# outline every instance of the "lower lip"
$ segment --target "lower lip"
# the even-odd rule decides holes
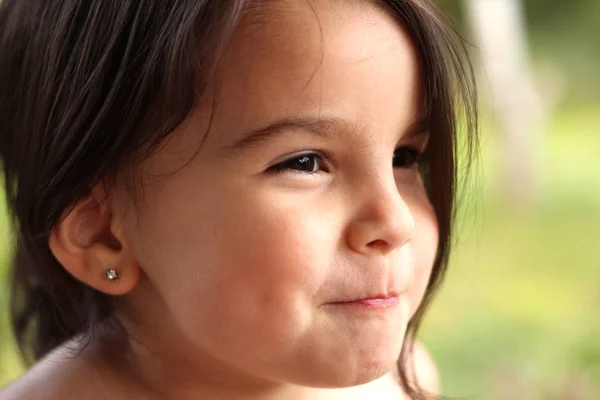
[[[391,296],[393,297],[379,298],[375,298],[363,299],[355,301],[347,302],[334,303],[334,305],[348,306],[352,307],[356,307],[368,309],[386,309],[395,307],[399,305],[400,300],[398,296]]]

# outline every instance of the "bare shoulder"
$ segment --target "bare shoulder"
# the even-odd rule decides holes
[[[21,400],[25,399],[38,400],[51,400],[58,399],[59,394],[57,391],[57,382],[51,375],[49,370],[43,370],[39,366],[35,366],[0,391],[0,400]]]
[[[65,356],[65,351],[58,350],[52,353],[32,367],[20,377],[6,387],[0,390],[0,400],[56,400],[70,398],[78,398],[85,400],[85,396],[81,396],[73,397],[74,391],[81,387],[84,381],[81,377],[84,370],[81,364],[77,359]]]
[[[413,360],[413,364],[416,380],[421,388],[431,394],[439,394],[440,390],[440,381],[438,369],[434,361],[429,352],[423,344],[418,341],[416,341],[414,345]]]

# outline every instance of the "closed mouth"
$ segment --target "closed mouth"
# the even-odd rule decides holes
[[[380,295],[378,296],[362,298],[354,300],[338,302],[331,303],[329,304],[340,306],[350,306],[366,308],[373,309],[384,309],[391,308],[396,306],[400,303],[400,299],[399,295]]]

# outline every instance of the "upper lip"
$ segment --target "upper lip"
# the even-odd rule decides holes
[[[348,303],[362,301],[366,300],[381,299],[386,299],[400,296],[401,292],[399,292],[395,290],[392,290],[385,293],[381,293],[377,294],[364,296],[360,297],[349,297],[347,300],[335,301],[332,303]]]
[[[333,299],[332,303],[347,303],[375,299],[387,299],[404,295],[408,290],[411,283],[400,278],[396,273],[394,265],[395,264],[403,261],[399,260],[393,263],[386,259],[370,260],[365,269],[369,269],[374,271],[378,271],[383,274],[369,279],[363,279],[362,283],[371,282],[371,287],[365,287],[355,286],[353,290],[348,288]]]

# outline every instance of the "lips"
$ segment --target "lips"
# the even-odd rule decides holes
[[[368,308],[373,309],[384,309],[393,307],[397,306],[400,302],[400,298],[397,294],[388,295],[380,295],[373,297],[360,298],[360,299],[332,303],[333,305],[346,306],[351,306]]]

